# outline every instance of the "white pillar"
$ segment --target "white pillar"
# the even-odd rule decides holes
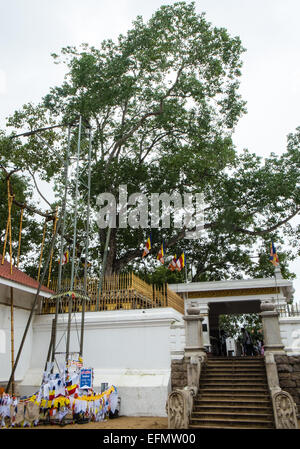
[[[279,313],[275,309],[275,304],[265,302],[261,304],[261,314],[263,326],[264,338],[264,346],[265,352],[270,352],[274,354],[285,354],[284,347],[282,343],[280,332],[279,321]]]
[[[201,355],[205,355],[205,350],[203,344],[203,338],[202,323],[204,319],[200,314],[200,309],[196,307],[190,307],[186,309],[187,315],[184,316],[183,319],[185,322],[186,346],[185,347],[185,356],[189,357]]]
[[[203,346],[208,348],[209,352],[211,348],[210,338],[209,319],[209,304],[198,304],[198,308],[200,309],[200,314],[203,318],[202,327],[203,325]]]

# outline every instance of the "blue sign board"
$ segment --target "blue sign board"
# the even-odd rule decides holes
[[[87,389],[92,388],[92,368],[88,369],[81,369],[80,374],[80,388],[83,389]]]

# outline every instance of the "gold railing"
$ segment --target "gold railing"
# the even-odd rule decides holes
[[[99,288],[99,278],[87,278],[87,295],[89,299],[86,303],[85,307],[86,311],[120,310],[121,309],[139,309],[150,308],[171,307],[183,314],[184,312],[184,300],[169,288],[167,284],[160,287],[148,284],[133,273],[127,273],[123,274],[115,274],[111,276],[106,276],[103,281],[101,291]],[[78,297],[76,292],[83,292],[84,286],[83,279],[75,279],[73,289],[74,293],[72,301],[72,311],[79,312],[82,310],[82,299]],[[44,314],[55,313],[56,304],[57,298],[43,298],[41,304],[40,313]],[[59,313],[67,313],[69,305],[69,297],[63,295],[59,300]],[[61,291],[66,292],[70,291],[70,279],[64,279],[61,284]],[[49,288],[57,294],[57,279],[52,279]]]

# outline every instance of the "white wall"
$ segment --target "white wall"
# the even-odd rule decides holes
[[[119,389],[121,400],[121,414],[135,416],[166,416],[165,405],[170,388],[171,344],[172,326],[177,322],[182,324],[182,315],[171,308],[134,310],[96,312],[88,312],[85,316],[85,332],[83,358],[85,367],[94,367],[94,386],[100,388],[101,384],[105,382],[115,385]],[[49,345],[53,315],[35,316],[33,327],[33,343],[30,367],[21,385],[22,393],[35,390],[39,386],[46,359]],[[70,351],[79,351],[78,339],[80,335],[80,314],[76,314],[72,324]],[[67,315],[59,316],[57,342],[62,341],[56,351],[65,351],[65,331],[67,327]]]
[[[171,357],[173,359],[181,359],[184,357],[185,339],[185,328],[183,320],[182,322],[177,322],[172,324],[171,327],[170,331]]]
[[[0,382],[7,382],[11,373],[11,312],[10,307],[4,305],[0,305],[0,336],[1,340],[0,345]],[[16,359],[18,350],[21,342],[30,312],[26,310],[14,308],[14,349],[15,359]],[[32,343],[32,323],[31,323],[18,365],[15,374],[15,380],[18,381],[23,379],[25,374],[30,366]]]
[[[280,317],[279,319],[280,331],[282,342],[288,355],[300,355],[300,317]]]

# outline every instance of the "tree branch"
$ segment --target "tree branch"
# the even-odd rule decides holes
[[[246,229],[240,227],[236,225],[233,225],[232,228],[235,232],[237,232],[245,234],[257,236],[262,235],[269,233],[273,231],[282,225],[286,223],[298,214],[300,210],[300,208],[296,208],[295,212],[294,212],[289,216],[285,219],[272,226],[269,228],[263,230],[257,231],[253,231]]]
[[[28,171],[32,177],[36,188],[38,192],[41,197],[50,207],[51,209],[52,207],[51,205],[42,194],[39,189],[35,179],[34,175],[28,167],[27,169]]]
[[[174,83],[167,91],[165,95],[161,99],[159,105],[159,110],[150,112],[144,114],[137,123],[130,131],[115,142],[107,163],[107,167],[108,167],[115,154],[119,148],[121,146],[138,130],[149,117],[162,115],[163,111],[164,101],[171,93],[175,88],[178,83],[181,74],[184,67],[183,64],[179,69]]]
[[[31,206],[26,203],[22,203],[16,200],[13,191],[12,183],[9,184],[10,188],[10,194],[13,198],[13,203],[19,207],[25,209],[26,209],[31,212],[35,213],[46,218],[50,221],[55,219],[55,215],[48,214],[41,211],[32,206]],[[2,164],[0,167],[3,171],[5,175],[6,180],[9,180],[12,175],[17,172],[21,170],[22,169],[15,169],[12,171],[8,173],[6,169]]]
[[[285,219],[279,222],[275,225],[269,228],[259,231],[252,231],[245,229],[239,227],[235,225],[232,226],[232,231],[252,235],[263,235],[273,231],[293,218],[300,210],[298,207],[295,212]],[[116,261],[115,266],[117,270],[121,269],[129,262],[134,259],[138,257],[142,257],[143,250],[137,249],[128,252],[122,257]],[[186,230],[184,226],[183,228],[177,235],[173,237],[167,242],[165,242],[165,248],[170,248],[176,245],[180,241],[184,238]],[[217,222],[213,222],[207,223],[204,226],[205,229],[210,229],[214,228],[217,224]],[[151,248],[150,254],[154,253],[159,250],[159,245],[156,245]],[[195,231],[196,227],[195,227],[189,231],[191,232]]]

